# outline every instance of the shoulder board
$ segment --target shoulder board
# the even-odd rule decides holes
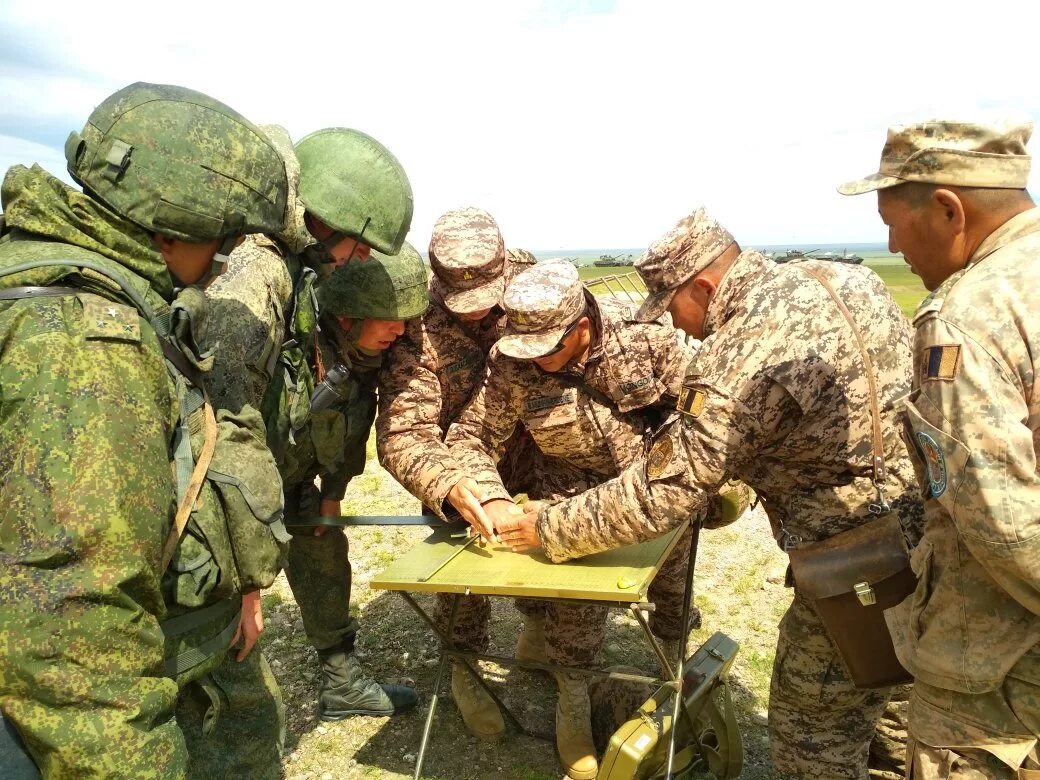
[[[78,296],[83,306],[83,338],[96,340],[101,339],[140,342],[141,338],[139,313],[136,308],[118,303],[92,294],[83,293]]]
[[[915,326],[929,316],[941,310],[945,301],[955,284],[964,276],[969,268],[965,268],[952,275],[934,290],[928,294],[915,311],[912,321]]]

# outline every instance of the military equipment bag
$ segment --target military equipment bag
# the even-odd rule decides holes
[[[814,544],[790,550],[790,561],[797,591],[812,601],[838,651],[846,671],[857,688],[876,688],[909,682],[912,676],[898,662],[883,611],[895,606],[914,590],[917,580],[911,569],[907,548],[898,516],[890,514]]]
[[[728,780],[739,776],[743,766],[743,747],[729,692],[727,678],[739,647],[736,642],[720,632],[715,632],[684,665],[681,709],[678,724],[673,724],[674,703],[672,690],[664,685],[642,704],[611,736],[600,765],[598,780],[652,780],[666,777],[671,729],[676,728],[672,776],[676,778],[691,778],[709,772],[718,780]]]

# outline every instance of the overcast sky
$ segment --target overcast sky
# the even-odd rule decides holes
[[[410,240],[424,250],[435,218],[446,209],[468,205],[485,207],[500,223],[508,245],[538,249],[644,246],[702,203],[745,244],[883,241],[874,195],[845,199],[833,190],[839,182],[875,171],[888,124],[940,116],[1014,112],[1040,120],[1040,3],[878,0],[811,2],[655,2],[651,0],[472,0],[266,3],[221,1],[58,3],[45,0],[0,0],[0,167],[37,162],[64,176],[63,143],[107,94],[136,80],[183,84],[218,97],[258,123],[282,123],[295,139],[324,126],[355,126],[384,142],[402,160],[414,188],[416,207]],[[1040,172],[1034,170],[1029,189],[1040,194]]]

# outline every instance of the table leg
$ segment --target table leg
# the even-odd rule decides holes
[[[442,651],[435,683],[432,693],[413,775],[413,780],[419,780],[430,736],[436,709],[438,696],[444,674],[450,655],[443,651],[452,647],[451,642],[459,604],[459,597],[456,593],[452,599],[452,604],[446,636],[441,635],[442,645]],[[425,616],[418,604],[406,594],[402,594],[410,604]]]

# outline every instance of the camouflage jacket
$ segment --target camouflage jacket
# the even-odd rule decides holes
[[[1040,651],[1040,428],[1040,316],[1034,294],[1040,274],[1040,207],[1014,217],[984,240],[966,269],[947,280],[922,303],[915,317],[913,395],[905,407],[909,448],[915,458],[926,506],[924,538],[912,557],[919,582],[898,647],[908,669],[924,683],[971,694],[996,689],[1025,653]]]
[[[318,333],[317,344],[324,366],[329,367],[338,362],[349,366],[350,372],[344,398],[325,409],[309,413],[305,422],[293,430],[292,441],[286,450],[281,469],[286,488],[321,476],[321,498],[339,501],[343,498],[350,479],[364,471],[366,460],[366,447],[376,412],[378,359],[368,360],[372,365],[365,366],[343,346],[343,335],[337,324],[323,322],[323,329]]]
[[[572,494],[616,475],[643,452],[644,440],[651,428],[661,423],[673,409],[682,383],[682,370],[694,354],[680,341],[680,335],[670,326],[657,323],[639,323],[628,320],[631,308],[613,300],[598,301],[587,292],[587,304],[594,324],[592,345],[584,364],[568,366],[560,373],[544,373],[535,363],[497,355],[491,363],[484,385],[449,430],[445,442],[458,462],[459,476],[470,476],[480,484],[488,498],[510,498],[494,467],[497,452],[519,422],[527,431],[543,454],[565,464],[573,476],[568,480],[558,478],[552,489],[540,490],[537,498]]]
[[[459,479],[459,467],[443,441],[448,428],[472,397],[483,380],[488,352],[500,335],[502,316],[493,314],[478,322],[467,322],[456,317],[432,296],[431,305],[424,317],[409,322],[405,332],[388,351],[379,380],[379,413],[376,421],[377,445],[380,462],[406,489],[443,517],[441,507],[449,491]]]
[[[755,251],[744,251],[727,273],[709,304],[705,326],[708,336],[686,371],[680,402],[681,417],[659,433],[648,453],[616,478],[581,496],[542,509],[537,527],[546,554],[555,562],[658,536],[701,509],[726,478],[738,478],[757,491],[782,547],[816,541],[848,529],[871,518],[868,507],[877,497],[871,479],[871,419],[864,365],[849,327],[823,286],[794,264],[778,266]],[[921,507],[914,497],[914,475],[897,430],[893,404],[908,392],[910,380],[910,326],[875,273],[863,267],[811,261],[832,283],[859,325],[875,368],[883,416],[883,445],[888,471],[886,495],[898,508],[906,530],[919,523]]]
[[[249,423],[222,410],[217,413],[218,440],[209,474],[170,567],[160,570],[161,555],[176,507],[179,483],[187,477],[202,447],[202,393],[189,377],[165,361],[158,334],[167,340],[193,376],[209,367],[194,338],[204,324],[203,295],[190,287],[175,298],[170,276],[148,233],[41,170],[16,166],[8,172],[2,191],[7,232],[0,241],[0,289],[42,285],[57,294],[0,301],[0,472],[0,632],[11,640],[0,649],[0,706],[21,727],[54,723],[34,702],[57,702],[125,711],[127,722],[171,724],[175,684],[164,678],[164,638],[167,645],[166,673],[174,675],[169,663],[194,634],[161,632],[157,619],[225,603],[233,616],[240,591],[265,586],[273,579],[278,551],[266,523],[280,514],[280,498],[269,487],[274,465],[267,450],[242,433]],[[56,763],[84,758],[73,754],[83,734],[65,734],[53,742]],[[169,756],[151,755],[144,759],[161,773]],[[226,646],[214,648],[211,663],[221,660]]]

